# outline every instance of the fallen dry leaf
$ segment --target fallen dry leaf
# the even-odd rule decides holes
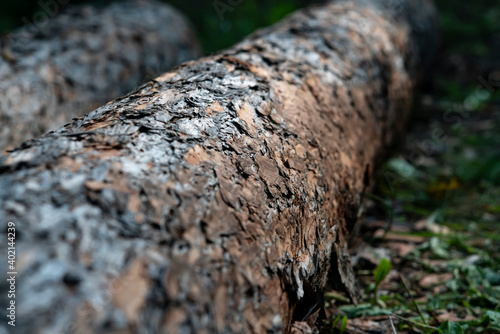
[[[428,238],[412,235],[397,234],[395,233],[390,232],[386,234],[385,240],[400,241],[404,241],[408,242],[419,243],[425,242]],[[374,235],[375,238],[382,238],[385,232],[385,230],[380,229],[375,232]]]
[[[395,252],[398,257],[404,257],[410,253],[410,252],[416,248],[416,245],[412,243],[408,243],[395,241],[390,241],[386,243],[386,246],[394,252]]]
[[[437,319],[441,322],[447,321],[446,320],[455,322],[460,321],[467,321],[474,320],[477,318],[473,316],[468,314],[463,318],[460,318],[456,313],[452,312],[447,312],[437,316]]]
[[[349,319],[349,321],[346,329],[348,333],[374,333],[385,334],[392,333],[390,326],[390,322],[388,316],[376,317],[366,317],[353,319]],[[393,322],[397,323],[396,321],[393,317]]]
[[[421,287],[428,288],[436,285],[443,284],[447,281],[453,278],[453,275],[450,273],[445,273],[443,274],[427,274],[424,278],[420,280],[419,284]]]
[[[351,256],[352,265],[356,265],[361,260],[365,261],[369,263],[373,266],[376,267],[379,263],[381,259],[385,258],[390,260],[390,253],[389,249],[381,247],[372,247],[364,243],[357,247],[359,248]]]

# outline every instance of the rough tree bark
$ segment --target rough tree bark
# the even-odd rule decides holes
[[[32,333],[109,333],[289,332],[295,321],[306,320],[313,323],[329,271],[338,285],[355,301],[359,299],[345,244],[357,220],[361,195],[369,184],[384,151],[402,129],[408,114],[417,76],[436,48],[436,26],[434,8],[426,1],[369,1],[355,0],[301,10],[271,28],[261,30],[230,49],[195,62],[186,63],[125,96],[3,157],[0,172],[0,223],[4,232],[8,221],[15,222],[17,234],[17,330]],[[1,249],[6,249],[6,235],[0,241]],[[5,260],[0,266],[5,271]]]
[[[69,8],[61,15],[57,15],[54,19],[22,27],[0,42],[0,150],[11,148],[61,126],[75,117],[84,115],[110,100],[130,91],[176,65],[199,56],[199,47],[191,27],[180,12],[167,5],[153,1],[129,1],[112,4],[104,8],[86,6]],[[55,15],[58,8],[54,7],[52,12],[45,15]]]

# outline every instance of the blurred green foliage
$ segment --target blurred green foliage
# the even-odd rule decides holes
[[[445,39],[447,48],[452,51],[479,56],[486,56],[492,47],[496,47],[500,46],[500,1],[494,0],[461,1],[451,0],[434,0],[440,12],[440,22],[446,38]]]
[[[221,1],[191,0],[189,7],[184,0],[173,0],[169,2],[175,6],[188,16],[195,27],[202,44],[205,53],[211,53],[229,46],[239,41],[245,36],[253,32],[258,28],[267,26],[276,22],[291,12],[297,9],[318,1],[306,0],[273,0],[269,1],[261,0],[257,1],[253,0],[223,0]],[[236,4],[234,7],[230,3]]]

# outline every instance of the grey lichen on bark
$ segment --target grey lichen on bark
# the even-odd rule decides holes
[[[277,332],[290,330],[291,323],[305,319],[312,327],[322,292],[330,271],[351,299],[359,300],[345,243],[355,224],[362,193],[368,188],[384,151],[405,126],[417,78],[435,45],[436,22],[434,9],[427,1],[400,1],[403,10],[396,15],[374,1],[353,1],[328,4],[299,11],[268,29],[261,30],[228,50],[181,66],[56,131],[45,135],[0,159],[0,224],[15,221],[19,235],[19,329],[33,333],[73,331],[77,333],[119,331],[126,333]],[[419,15],[419,34],[407,14]],[[5,247],[5,238],[0,239],[0,247]]]
[[[52,8],[53,18],[41,22],[28,24],[8,35],[0,43],[0,150],[10,149],[29,139],[35,138],[49,131],[60,127],[74,118],[88,113],[101,105],[130,91],[176,65],[199,57],[200,51],[194,32],[182,14],[171,6],[154,1],[132,0],[123,2],[116,2],[103,8],[92,6],[69,6],[59,15],[56,7]]]

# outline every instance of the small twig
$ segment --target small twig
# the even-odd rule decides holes
[[[304,317],[303,317],[301,321],[305,321],[305,320],[311,313],[317,309],[318,305],[316,302],[308,311]]]
[[[417,311],[421,318],[425,325],[426,323],[425,319],[418,305],[414,299],[409,288],[406,283],[401,274],[400,273],[400,278],[404,285],[404,286],[409,294],[411,299],[413,303],[416,308]]]
[[[397,332],[395,328],[394,324],[390,315],[388,315],[392,329],[393,329],[394,334],[397,334]]]
[[[391,312],[389,312],[387,313],[398,318],[402,320],[417,326],[424,328],[430,329],[435,331],[439,331],[440,330],[436,327],[431,326],[424,324],[419,323],[403,317],[398,315]]]
[[[324,294],[325,298],[329,298],[335,300],[337,300],[341,302],[348,303],[350,300],[346,297],[340,294],[333,291],[329,291],[331,292],[327,292]]]

